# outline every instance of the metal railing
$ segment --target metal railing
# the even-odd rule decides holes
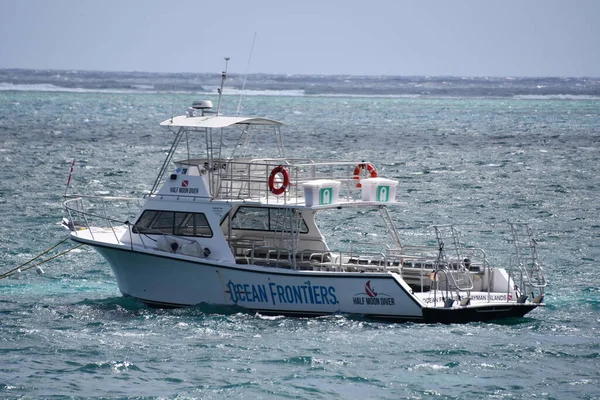
[[[210,163],[204,159],[182,161],[178,163],[197,169],[201,175],[208,174],[211,195],[215,198],[227,200],[234,199],[261,199],[267,203],[273,203],[286,204],[290,202],[297,202],[304,198],[304,184],[310,181],[321,180],[334,180],[340,182],[340,199],[356,199],[360,197],[361,189],[357,187],[358,177],[353,174],[357,165],[365,163],[361,161],[353,162],[349,161],[341,162],[323,162],[307,159],[287,159],[215,159]],[[279,195],[273,194],[269,185],[269,178],[279,166],[285,168],[287,176],[283,177],[290,182],[282,182],[279,175],[272,180],[277,186],[287,183],[285,191]]]
[[[124,226],[130,225],[129,220],[133,218],[139,209],[138,207],[134,212],[129,206],[125,208],[128,203],[136,202],[136,206],[139,206],[140,198],[101,196],[68,196],[63,204],[68,217],[64,224],[76,234],[80,229],[86,229],[94,240],[94,234],[98,232],[97,228],[107,229],[111,231],[117,241],[120,240],[119,234],[122,233],[115,227],[119,225]],[[110,202],[111,211],[117,210],[121,210],[121,212],[109,217],[107,205],[108,206]],[[97,221],[102,221],[102,224],[96,224]]]
[[[514,252],[511,258],[511,275],[513,267],[517,270],[518,278],[517,286],[521,294],[523,302],[530,293],[534,302],[542,302],[544,295],[544,290],[547,285],[547,282],[544,270],[539,260],[537,252],[537,242],[534,237],[533,231],[529,225],[525,223],[513,223],[509,223],[511,228],[513,248]],[[534,289],[539,290],[539,295],[535,296]]]

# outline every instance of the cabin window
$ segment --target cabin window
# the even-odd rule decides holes
[[[289,209],[279,208],[240,207],[231,220],[231,228],[241,230],[271,231],[284,232],[291,232]],[[294,229],[302,233],[308,233],[308,227],[302,218]]]
[[[181,236],[212,237],[213,234],[206,217],[204,213],[193,213],[165,211],[146,210],[138,220],[133,229],[133,233],[154,234],[168,234]]]

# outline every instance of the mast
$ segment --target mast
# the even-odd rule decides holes
[[[227,70],[227,66],[228,62],[230,59],[229,57],[225,57],[225,69],[226,70],[222,71],[220,88],[218,90],[219,97],[218,99],[218,103],[216,113],[217,116],[221,115],[220,114],[220,107],[223,90],[225,79],[226,81]]]

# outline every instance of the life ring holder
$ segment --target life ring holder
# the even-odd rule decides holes
[[[377,178],[378,174],[376,168],[370,163],[362,163],[360,164],[359,164],[355,167],[353,175],[353,179],[358,180],[360,179],[361,171],[365,170],[369,173],[371,178]],[[360,182],[358,183],[357,183],[356,187],[360,188],[362,186]]]
[[[272,170],[268,180],[268,186],[270,191],[275,195],[280,195],[284,193],[290,184],[290,177],[289,172],[283,165],[279,165]],[[281,173],[283,179],[282,185],[277,188],[275,186],[275,177]]]

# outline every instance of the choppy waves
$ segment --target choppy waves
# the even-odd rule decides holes
[[[264,316],[228,308],[203,305],[186,309],[156,310],[121,296],[107,262],[86,246],[44,265],[45,275],[26,270],[19,278],[0,280],[0,398],[127,398],[400,399],[531,399],[598,399],[600,359],[599,222],[600,167],[597,156],[600,145],[600,100],[529,98],[525,101],[490,98],[480,99],[381,98],[375,101],[364,94],[344,98],[323,96],[305,83],[339,82],[331,77],[288,77],[294,85],[280,83],[272,76],[262,79],[285,93],[304,82],[311,94],[280,96],[250,96],[244,103],[244,112],[282,120],[287,149],[296,157],[357,159],[362,156],[377,165],[380,174],[399,181],[398,200],[403,204],[390,212],[408,245],[436,241],[430,225],[457,223],[470,246],[486,248],[491,263],[504,265],[510,256],[506,220],[529,222],[537,233],[539,255],[551,284],[546,291],[546,305],[523,318],[488,324],[445,325],[391,324],[338,316],[311,319]],[[0,189],[0,251],[2,272],[28,261],[68,233],[57,224],[63,216],[61,200],[72,159],[78,159],[71,183],[73,192],[92,194],[103,189],[107,195],[143,195],[150,188],[172,135],[156,125],[174,111],[184,112],[197,93],[174,96],[156,89],[165,83],[159,76],[154,84],[143,76],[134,82],[133,94],[84,92],[0,91],[0,166],[4,172]],[[377,240],[377,236],[362,235],[384,227],[358,225],[352,217],[342,220],[326,214],[320,219],[331,232],[331,248],[340,248],[347,232],[364,240]],[[238,101],[231,96],[224,99],[223,110],[235,110]],[[577,89],[558,88],[556,93],[580,96]],[[195,82],[213,96],[214,83]],[[257,94],[271,85],[247,88]],[[9,84],[55,85],[42,82]],[[375,78],[364,79],[376,88]],[[358,82],[355,93],[365,93]]]
[[[230,74],[225,84],[224,94],[252,96],[307,96],[417,98],[498,98],[564,100],[587,100],[600,99],[600,78],[562,78],[556,77],[542,78],[486,77],[427,77],[312,75],[291,75],[253,74],[246,76]],[[6,69],[0,71],[0,91],[18,91],[122,93],[200,93],[215,94],[220,83],[220,75],[214,74],[125,72],[71,71]]]

